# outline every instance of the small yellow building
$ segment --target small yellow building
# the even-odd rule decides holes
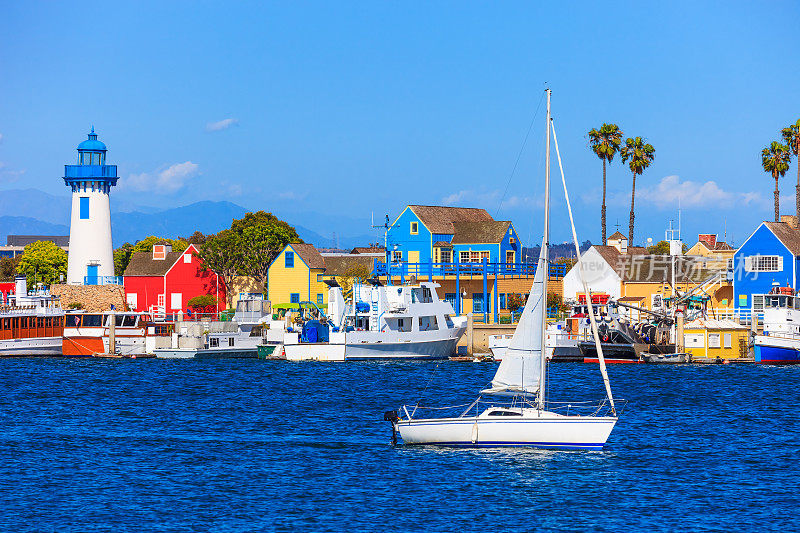
[[[285,246],[272,262],[268,271],[268,299],[275,305],[308,301],[321,305],[327,304],[327,286],[323,280],[325,269],[325,260],[313,245],[307,244],[293,243]]]
[[[722,241],[717,241],[717,234],[699,234],[697,243],[687,250],[685,255],[690,256],[702,257],[707,259],[707,266],[710,268],[727,268],[728,261],[733,259],[736,250],[728,244]]]
[[[748,355],[748,340],[749,330],[736,322],[726,319],[697,319],[684,324],[684,350],[695,358],[726,359],[742,358]]]

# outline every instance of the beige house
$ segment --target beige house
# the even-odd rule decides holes
[[[717,240],[717,234],[699,234],[697,243],[690,248],[684,255],[702,257],[707,258],[707,266],[710,268],[728,268],[729,260],[732,260],[736,251],[734,248],[725,242]]]

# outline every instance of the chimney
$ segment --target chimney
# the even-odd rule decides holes
[[[798,219],[796,215],[781,215],[780,219],[782,223],[785,223],[791,227],[796,230],[798,229]]]
[[[709,250],[714,250],[716,244],[717,236],[716,234],[698,234],[698,241],[704,243]]]

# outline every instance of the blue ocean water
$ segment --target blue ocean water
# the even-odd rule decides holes
[[[677,531],[799,530],[798,422],[794,400],[800,385],[800,368],[755,366],[685,366],[621,365],[609,367],[615,394],[630,401],[604,452],[546,451],[519,449],[474,450],[391,446],[389,425],[381,420],[384,411],[415,400],[427,382],[430,402],[467,402],[491,378],[495,365],[445,362],[316,364],[237,360],[220,361],[9,359],[0,361],[0,527],[2,531],[529,531]],[[558,364],[550,366],[553,399],[599,398],[603,395],[596,365]]]

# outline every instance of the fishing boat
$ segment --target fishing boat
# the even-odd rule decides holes
[[[284,348],[287,360],[299,361],[304,360],[333,361],[382,359],[444,359],[456,353],[456,345],[466,329],[466,317],[456,317],[451,303],[439,298],[436,291],[440,284],[433,282],[403,285],[384,285],[378,279],[353,283],[351,299],[346,304],[341,286],[334,280],[325,281],[329,286],[328,313],[324,314],[318,310],[318,318],[303,321],[284,334]]]
[[[588,406],[574,402],[558,404],[546,400],[546,300],[548,281],[549,210],[550,182],[550,135],[552,124],[550,114],[550,89],[547,89],[547,145],[546,152],[543,241],[537,267],[530,293],[513,336],[490,386],[480,392],[479,396],[458,415],[451,417],[420,417],[426,409],[419,405],[402,407],[397,411],[384,412],[384,419],[391,423],[395,442],[398,433],[406,445],[492,446],[523,446],[595,450],[603,448],[618,419],[606,371],[594,313],[589,305],[589,316],[598,352],[599,364],[606,391],[606,399],[595,405]],[[579,255],[577,238],[559,154],[559,163],[575,246]],[[586,294],[591,294],[588,289],[581,268],[581,276]],[[553,138],[558,156],[558,145],[553,128]]]
[[[761,296],[764,303],[763,333],[755,336],[753,343],[754,358],[756,363],[769,364],[800,364],[800,299],[790,287],[774,287],[769,294],[761,295],[753,295],[754,302]],[[757,317],[754,311],[753,320]]]
[[[62,344],[61,340],[64,323],[64,312],[59,304],[58,298],[53,296],[45,289],[28,292],[26,278],[18,277],[15,281],[14,294],[9,296],[9,302],[0,306],[0,356],[57,356],[62,354]]]

